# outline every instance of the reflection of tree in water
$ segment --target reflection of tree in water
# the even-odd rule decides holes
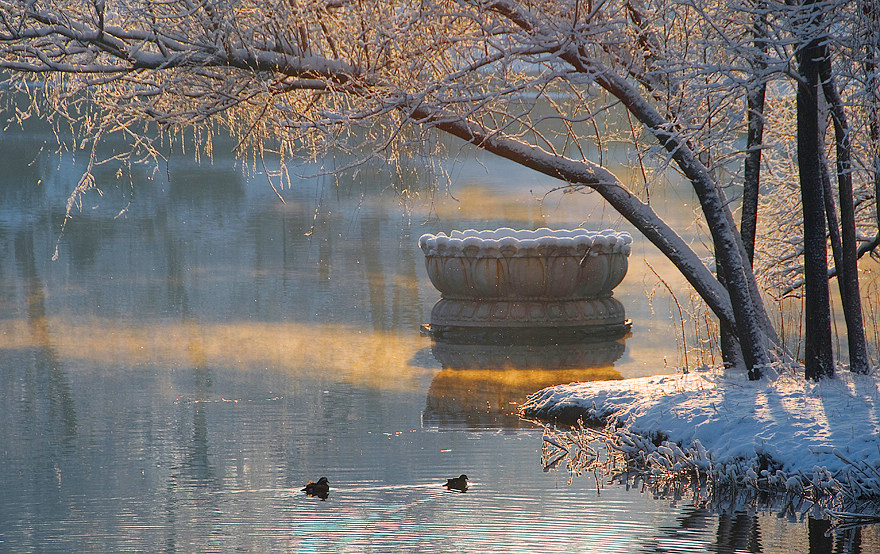
[[[807,522],[809,545],[809,554],[858,554],[872,552],[876,552],[877,543],[865,549],[862,548],[862,527],[858,526],[834,528],[831,521],[823,519],[815,519],[810,517]]]
[[[760,553],[764,551],[761,542],[761,536],[758,518],[755,514],[750,514],[742,511],[716,514],[705,508],[688,505],[683,507],[677,519],[677,525],[659,527],[657,536],[649,540],[649,544],[643,546],[642,551],[646,553],[669,552],[705,550],[722,554],[732,554],[736,552]],[[705,544],[705,538],[717,520],[714,543]]]
[[[189,514],[189,510],[198,509],[201,518],[208,514],[207,521],[210,526],[213,517],[219,517],[220,511],[215,504],[214,496],[201,494],[205,488],[220,490],[220,482],[210,458],[209,447],[208,411],[211,403],[209,395],[212,384],[212,371],[196,364],[193,370],[195,396],[193,400],[185,405],[192,406],[192,431],[189,437],[184,436],[185,428],[182,429],[177,455],[180,459],[172,465],[168,480],[165,508],[165,550],[171,552],[179,550],[177,542],[179,529],[181,536],[189,536],[193,522],[198,520]],[[194,362],[198,360],[198,344],[193,347]],[[185,421],[186,417],[180,417],[181,424]]]
[[[830,520],[814,518],[808,508],[793,509],[797,501],[792,495],[776,494],[756,494],[741,487],[726,487],[712,495],[706,496],[705,484],[698,486],[691,482],[692,489],[688,490],[687,486],[669,487],[658,493],[657,489],[648,488],[660,499],[679,501],[683,498],[691,498],[693,503],[687,507],[687,513],[701,513],[700,517],[686,516],[680,518],[680,529],[696,528],[694,522],[704,518],[703,528],[707,528],[717,518],[715,541],[708,549],[713,552],[726,553],[742,552],[759,553],[765,551],[763,543],[769,540],[766,530],[762,535],[759,514],[763,513],[772,518],[785,517],[791,520],[805,519],[807,535],[802,545],[790,545],[793,552],[804,552],[808,554],[861,554],[862,532],[861,527],[835,528]],[[677,535],[673,529],[667,536]]]
[[[190,495],[197,495],[203,488],[219,489],[220,485],[216,470],[210,460],[209,445],[208,411],[211,404],[212,372],[207,366],[207,361],[197,328],[198,324],[193,317],[185,280],[186,264],[180,243],[174,240],[170,233],[164,233],[166,249],[168,274],[167,286],[168,290],[167,298],[175,303],[185,322],[191,324],[190,341],[187,347],[194,381],[192,401],[183,405],[192,407],[192,429],[190,437],[186,437],[186,414],[182,413],[180,418],[181,432],[176,453],[180,459],[173,464],[168,479],[167,501],[165,505],[166,519],[165,550],[171,552],[179,550],[177,528],[187,528],[194,519],[186,514],[195,505],[206,514],[219,514],[213,498],[201,496],[194,503],[186,502]]]
[[[33,236],[28,230],[17,232],[14,240],[16,265],[21,273],[21,281],[25,287],[25,296],[27,303],[27,318],[35,347],[33,359],[34,377],[22,381],[25,387],[31,387],[28,396],[34,404],[39,404],[38,398],[44,394],[48,404],[49,421],[37,425],[44,427],[47,435],[68,443],[75,437],[77,428],[77,417],[69,383],[59,361],[59,357],[52,344],[51,332],[48,326],[45,291],[36,268]],[[30,413],[38,419],[44,412],[32,403]]]
[[[20,230],[7,242],[0,229],[0,244],[7,244],[8,248],[0,250],[0,254],[10,253],[10,257],[0,259],[0,269],[19,273],[11,279],[19,287],[12,287],[10,298],[3,298],[2,307],[15,317],[21,317],[13,311],[23,306],[30,341],[18,349],[0,348],[0,386],[5,394],[0,403],[0,495],[0,539],[23,539],[27,549],[45,547],[44,541],[56,531],[52,523],[57,513],[68,514],[76,512],[79,500],[66,496],[66,492],[77,488],[75,464],[72,460],[79,426],[71,385],[53,343],[52,333],[48,323],[45,286],[37,270],[33,237],[29,230]]]
[[[716,533],[716,540],[717,552],[744,552],[757,553],[761,552],[761,536],[757,515],[741,512],[732,513],[721,513],[718,517],[718,525]]]
[[[683,507],[675,526],[665,526],[658,529],[658,534],[643,545],[642,552],[649,553],[691,551],[703,550],[722,554],[745,553],[761,553],[767,551],[763,542],[770,542],[766,532],[763,541],[759,515],[744,511],[723,511],[719,513],[709,508],[688,505]],[[807,536],[804,544],[787,544],[791,552],[803,552],[807,554],[862,554],[861,530],[857,528],[840,531],[833,531],[830,521],[806,516],[806,526]],[[713,525],[717,525],[714,534],[714,541],[707,544],[705,540]]]
[[[180,468],[180,473],[183,478],[182,482],[189,485],[208,486],[217,485],[217,478],[215,469],[210,461],[209,450],[208,413],[209,406],[208,395],[211,385],[211,370],[196,367],[193,372],[196,382],[196,397],[193,403],[192,437],[186,449],[184,462]]]

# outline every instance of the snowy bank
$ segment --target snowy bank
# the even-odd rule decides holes
[[[575,383],[551,387],[532,394],[520,410],[524,418],[573,421],[577,416],[595,424],[612,423],[617,437],[610,446],[633,458],[640,457],[649,471],[668,473],[685,469],[696,469],[714,477],[763,488],[799,492],[811,488],[811,496],[836,496],[836,507],[880,497],[880,378],[840,372],[834,380],[808,381],[791,369],[751,383],[741,371],[704,370],[681,375],[666,375],[609,382]]]

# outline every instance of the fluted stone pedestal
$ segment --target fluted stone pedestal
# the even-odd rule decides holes
[[[523,340],[549,340],[576,341],[592,337],[598,339],[616,338],[628,333],[630,326],[622,304],[612,297],[612,291],[626,275],[631,244],[630,234],[613,231],[591,232],[583,229],[567,230],[540,229],[535,231],[502,228],[492,231],[453,231],[449,234],[423,235],[418,242],[425,254],[428,275],[442,297],[432,309],[430,325],[425,328],[436,339],[475,343],[505,341],[515,344]]]

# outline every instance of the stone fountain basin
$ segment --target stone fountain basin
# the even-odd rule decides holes
[[[444,299],[463,300],[503,300],[565,301],[608,297],[626,274],[632,239],[628,233],[609,230],[595,232],[584,229],[562,230],[541,229],[535,230],[519,230],[502,228],[494,230],[470,230],[422,235],[418,242],[426,257],[426,266],[429,277]]]

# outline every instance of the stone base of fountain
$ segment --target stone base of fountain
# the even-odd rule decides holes
[[[499,300],[441,299],[434,306],[431,313],[431,324],[438,326],[459,326],[482,327],[489,326],[511,328],[540,327],[592,327],[617,326],[625,322],[625,311],[623,305],[613,297],[573,300],[527,300],[523,299]]]
[[[431,313],[431,324],[422,328],[434,338],[447,342],[477,344],[483,343],[494,344],[535,344],[585,342],[612,340],[625,336],[631,330],[631,321],[626,319],[623,305],[613,297],[562,301],[526,300],[480,301],[441,298],[434,306]]]
[[[542,345],[587,344],[619,339],[627,336],[631,332],[632,320],[626,320],[617,325],[596,326],[538,327],[509,327],[437,325],[433,323],[420,326],[422,332],[437,341],[451,344],[496,345]]]

